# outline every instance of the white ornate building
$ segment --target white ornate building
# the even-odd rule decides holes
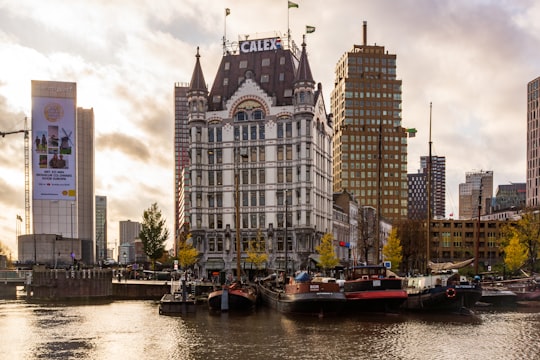
[[[242,271],[252,275],[255,270],[252,264],[246,261],[246,251],[250,242],[258,237],[263,239],[268,260],[264,267],[269,270],[284,269],[287,258],[289,272],[310,268],[313,255],[322,235],[332,232],[332,118],[327,114],[320,86],[314,82],[307,57],[305,41],[300,52],[278,37],[240,41],[236,51],[225,52],[210,91],[205,83],[198,50],[193,74],[187,94],[189,110],[188,120],[190,165],[186,177],[186,199],[185,210],[194,244],[202,255],[198,265],[200,276],[211,278],[221,272],[237,273],[236,231],[238,227]],[[235,193],[239,201],[235,207]]]

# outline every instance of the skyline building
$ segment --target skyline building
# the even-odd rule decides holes
[[[277,35],[264,38],[250,37],[228,46],[225,41],[224,54],[209,92],[205,82],[197,49],[195,66],[188,93],[190,141],[189,147],[191,161],[187,175],[189,184],[186,188],[186,218],[189,222],[193,243],[201,255],[199,263],[200,276],[210,278],[222,271],[236,273],[238,252],[242,252],[241,267],[245,272],[256,271],[245,259],[250,243],[260,240],[268,256],[267,269],[307,269],[323,234],[332,232],[332,121],[327,115],[321,88],[313,79],[307,56],[305,40],[300,51],[290,40]]]
[[[378,217],[393,221],[407,218],[408,185],[407,180],[407,130],[402,127],[402,81],[396,77],[397,69],[396,60],[397,56],[386,51],[384,46],[367,44],[367,22],[363,23],[363,44],[354,46],[339,59],[335,68],[335,81],[331,96],[331,110],[335,121],[333,152],[333,190],[337,192],[346,191],[354,195],[360,207],[370,206],[378,210]]]
[[[526,207],[533,208],[537,208],[540,204],[540,196],[539,192],[540,186],[540,126],[539,128],[540,112],[539,104],[540,98],[540,76],[527,84],[527,117],[526,166]]]
[[[32,122],[31,126],[32,140],[31,160],[32,180],[31,233],[18,237],[18,247],[19,261],[26,262],[57,264],[70,264],[78,260],[91,264],[95,262],[94,247],[94,118],[93,109],[77,108],[77,85],[73,82],[64,82],[31,80],[32,109]]]
[[[489,213],[491,207],[490,205],[493,194],[493,171],[484,171],[480,170],[480,171],[466,173],[466,182],[459,184],[459,219],[462,220],[472,219]]]
[[[108,251],[107,224],[107,196],[102,196],[96,195],[95,200],[95,225],[96,247],[96,261],[103,261],[113,257],[114,256],[109,256]]]
[[[408,190],[409,194],[408,205],[408,218],[414,220],[427,220],[427,177],[429,156],[420,156],[420,168],[417,173],[408,174]],[[443,156],[431,156],[431,205],[432,219],[444,219],[446,208],[446,158]]]
[[[188,103],[187,92],[189,88],[189,83],[175,83],[174,90],[175,121],[174,144],[174,156],[175,161],[174,174],[174,190],[175,204],[173,240],[174,246],[173,253],[176,255],[178,247],[177,241],[179,236],[184,230],[186,212],[184,195],[185,179],[185,170],[189,164],[189,154],[188,150],[189,142],[188,111]]]

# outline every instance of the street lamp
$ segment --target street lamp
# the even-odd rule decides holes
[[[70,208],[70,216],[71,234],[71,253],[72,263],[74,266],[75,257],[74,250],[74,246],[73,241],[74,243],[73,234],[73,207],[74,203],[72,202],[71,201]]]

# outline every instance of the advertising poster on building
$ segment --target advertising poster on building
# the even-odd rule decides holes
[[[41,82],[32,81],[32,139],[33,199],[40,200],[75,200],[76,190],[75,185],[76,163],[75,124],[76,110],[75,83]]]

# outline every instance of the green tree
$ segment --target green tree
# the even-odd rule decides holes
[[[403,249],[401,245],[400,240],[398,237],[398,233],[397,228],[392,228],[392,229],[389,235],[387,244],[383,248],[383,257],[386,261],[390,261],[392,266],[390,270],[398,270],[400,266],[402,259],[402,251]]]
[[[261,229],[258,229],[255,239],[249,242],[247,253],[246,251],[247,256],[246,261],[254,264],[256,269],[259,270],[262,264],[268,260],[268,256],[265,250],[265,241],[262,235]]]
[[[152,269],[155,270],[155,261],[160,258],[165,250],[165,243],[169,236],[169,231],[165,226],[165,220],[162,216],[161,210],[158,207],[156,202],[152,206],[143,212],[143,219],[139,236],[143,245],[143,252],[152,260]]]
[[[527,258],[527,250],[525,246],[520,242],[518,237],[514,235],[510,240],[507,246],[504,248],[505,252],[505,264],[509,271],[514,272],[520,268],[525,262]]]
[[[339,260],[336,255],[334,246],[333,241],[333,235],[330,233],[326,233],[321,239],[320,245],[316,247],[316,251],[320,256],[320,260],[319,265],[323,268],[325,273],[330,269],[334,268],[335,266],[339,264]]]
[[[179,238],[177,252],[178,256],[178,260],[181,268],[185,270],[195,264],[198,260],[199,255],[199,251],[193,246],[191,238],[191,233],[186,234],[182,233]]]

